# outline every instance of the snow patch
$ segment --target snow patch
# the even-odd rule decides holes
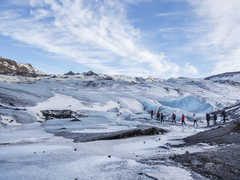
[[[20,123],[18,123],[14,118],[10,116],[6,116],[0,115],[0,120],[1,124],[11,126],[18,126],[22,124]]]
[[[134,113],[142,112],[143,110],[143,106],[140,102],[135,99],[129,98],[120,98],[120,104],[121,108],[125,108],[130,110]]]

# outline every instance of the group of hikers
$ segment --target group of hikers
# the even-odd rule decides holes
[[[158,110],[156,116],[157,120],[158,120],[162,123],[164,122],[165,118],[164,114]],[[176,118],[176,114],[174,113],[172,113],[171,120],[172,118],[172,122],[176,124],[177,123]],[[181,121],[182,125],[186,125],[185,120],[185,116],[186,115],[182,114]],[[155,118],[154,117],[154,112],[155,111],[151,110],[149,112],[151,116],[151,119]],[[197,119],[195,118],[194,123],[194,127],[196,123],[197,126],[198,125],[197,123]],[[194,117],[196,117],[195,113],[194,116]]]
[[[162,123],[164,123],[165,117],[165,116],[161,111],[160,113],[160,109],[159,108],[156,114],[156,116],[157,120],[158,120]],[[198,119],[195,113],[194,112],[192,117],[193,121],[193,125],[196,129],[198,126]],[[209,113],[206,114],[207,127],[209,127],[210,126],[211,114]],[[181,116],[181,124],[182,126],[186,125],[185,119],[186,119],[185,115],[183,113]],[[176,114],[173,112],[171,116],[172,123],[177,123],[176,120]],[[217,123],[217,119],[218,119],[217,113],[214,113],[213,115],[214,125],[218,124]],[[223,123],[227,122],[226,121],[226,112],[224,111],[223,110],[221,114],[223,118]],[[151,116],[151,119],[155,118],[154,117],[154,112],[155,111],[151,110],[149,112]]]
[[[207,127],[211,126],[210,125],[211,116],[208,112],[206,115]],[[224,109],[221,113],[222,118],[224,125],[226,122],[226,113]],[[217,113],[213,113],[214,126],[215,125],[217,124],[217,120],[218,118]]]

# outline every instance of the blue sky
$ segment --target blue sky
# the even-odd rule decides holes
[[[20,62],[30,63],[42,71],[49,73],[64,73],[70,70],[77,72],[92,70],[103,73],[112,74],[121,74],[135,76],[149,76],[165,78],[182,76],[195,77],[200,77],[223,72],[240,70],[240,41],[239,37],[240,31],[239,21],[240,17],[240,0],[118,0],[1,0],[0,9],[0,56],[14,59]]]

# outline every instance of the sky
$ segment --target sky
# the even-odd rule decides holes
[[[133,76],[148,76],[164,78],[185,76],[190,77],[202,77],[225,72],[240,71],[240,0],[124,0],[1,0],[0,7],[0,56],[8,58],[24,63],[29,63],[44,72],[49,73],[61,74],[69,71],[80,72],[91,70],[99,73],[112,74],[119,74]]]

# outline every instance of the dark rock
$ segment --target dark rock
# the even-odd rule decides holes
[[[158,146],[158,148],[165,149],[165,150],[169,150],[169,147],[163,146]]]
[[[13,60],[0,57],[0,74],[9,75],[17,75],[30,77],[45,76],[44,74],[39,73],[39,71],[34,68],[33,67],[31,64],[23,64],[17,63],[17,62]]]
[[[44,117],[48,120],[52,118],[62,119],[67,118],[74,118],[73,115],[73,111],[69,110],[42,110],[41,112]]]
[[[219,128],[219,127],[207,131],[201,132],[195,135],[188,137],[184,139],[185,144],[179,146],[181,146],[192,145],[200,143],[217,144],[231,144],[235,143],[236,144],[240,144],[240,122],[238,121],[234,121],[224,127]]]
[[[224,109],[231,115],[230,112],[236,114],[234,117],[232,122],[225,126],[219,126],[214,129],[198,133],[198,134],[188,137],[184,139],[185,143],[183,146],[199,144],[200,143],[206,143],[214,145],[220,145],[216,150],[205,152],[192,153],[191,155],[189,152],[182,155],[178,155],[170,158],[172,159],[183,164],[183,165],[188,167],[200,174],[214,180],[223,180],[227,179],[232,180],[239,180],[240,170],[240,124],[239,115],[235,112],[239,112],[239,104],[232,106]]]
[[[213,82],[221,84],[227,84],[233,86],[238,86],[239,88],[240,84],[239,82],[237,82],[229,80],[216,80]]]
[[[102,78],[105,80],[115,80],[110,76],[106,75]]]
[[[66,138],[73,139],[75,143],[80,142],[86,142],[103,140],[107,140],[120,139],[134,137],[140,136],[155,135],[167,133],[167,131],[163,129],[155,127],[141,127],[133,129],[119,131],[115,132],[103,133],[74,133],[66,131],[56,132],[53,133],[57,136],[61,136]]]
[[[75,118],[70,121],[74,122],[81,122],[81,120],[79,119],[78,119]]]
[[[135,77],[136,81],[141,82],[139,83],[144,83],[145,81],[145,79],[141,77],[136,77],[136,79]]]
[[[149,179],[156,180],[158,180],[158,178],[156,178],[147,174],[148,173],[138,173],[138,175],[144,176]]]
[[[179,162],[195,171],[196,172],[210,179],[219,180],[223,180],[227,179],[232,180],[237,180],[239,179],[240,171],[240,145],[229,145],[231,146],[222,147],[217,150],[214,150],[206,152],[200,152],[196,153],[179,155],[175,155],[174,157],[169,157],[175,161]]]
[[[66,75],[74,75],[76,74],[72,71],[68,71],[70,72],[63,74]]]
[[[233,132],[240,132],[240,121],[235,121],[234,123],[235,127],[233,128]]]
[[[164,89],[168,92],[169,92],[169,88],[168,87],[164,87]]]
[[[98,74],[92,71],[90,71],[82,73],[86,76],[98,76]]]
[[[240,72],[227,72],[225,73],[220,74],[216,75],[215,75],[205,78],[205,80],[215,80],[217,77],[217,79],[224,78],[230,78],[236,76],[234,75],[239,75],[240,73]]]
[[[10,107],[11,106],[16,106],[11,102],[9,102]]]
[[[44,116],[46,120],[49,120],[54,118],[59,119],[74,118],[75,122],[76,120],[77,119],[83,117],[87,117],[87,115],[78,113],[71,110],[42,110],[41,112],[43,116]]]

